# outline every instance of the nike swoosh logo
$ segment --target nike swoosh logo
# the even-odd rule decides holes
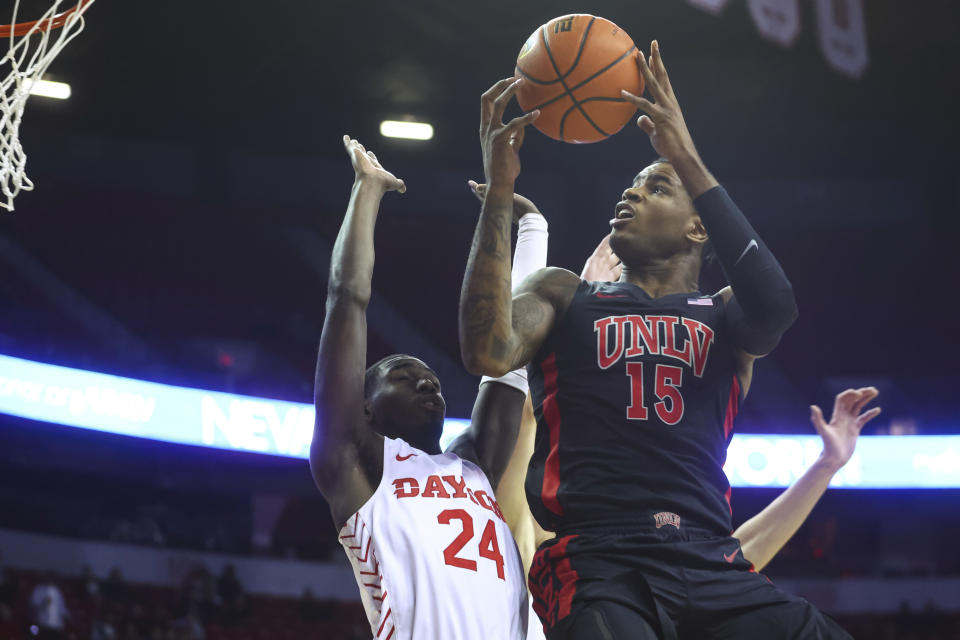
[[[597,293],[596,296],[598,298],[608,299],[609,298],[625,298],[629,296],[620,294],[609,294]]]
[[[726,562],[731,563],[733,562],[740,550],[739,548],[736,550],[731,554],[727,555],[728,554],[723,554],[723,556]]]
[[[739,263],[747,254],[752,247],[758,249],[758,245],[755,239],[751,239],[750,241],[735,263],[735,265]]]
[[[396,454],[396,460],[401,462],[407,460],[412,457],[416,456],[418,454],[408,454],[405,456],[401,456],[398,454]]]

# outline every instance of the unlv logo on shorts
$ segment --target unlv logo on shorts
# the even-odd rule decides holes
[[[660,512],[653,515],[655,522],[657,530],[658,529],[666,525],[671,525],[679,529],[680,527],[680,518],[677,514],[669,512]]]

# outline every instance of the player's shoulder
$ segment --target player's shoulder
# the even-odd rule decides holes
[[[516,290],[514,297],[518,297],[527,294],[534,294],[550,302],[559,310],[567,307],[575,294],[582,281],[579,276],[566,269],[557,267],[545,267],[531,274]]]
[[[559,288],[570,288],[575,289],[581,281],[580,277],[571,271],[567,269],[559,267],[544,267],[534,272],[521,284],[521,288],[528,289]]]

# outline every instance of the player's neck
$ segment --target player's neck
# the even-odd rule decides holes
[[[691,292],[697,289],[700,266],[699,261],[688,255],[678,255],[662,260],[657,260],[638,266],[630,266],[623,262],[620,282],[628,282],[641,288],[654,299],[674,294]]]
[[[419,435],[415,435],[399,436],[412,447],[431,455],[442,453],[439,443],[439,436],[434,434],[427,434]]]

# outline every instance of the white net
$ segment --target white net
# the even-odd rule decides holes
[[[11,27],[0,27],[0,38],[9,36],[9,49],[0,61],[0,75],[5,75],[0,85],[0,192],[0,207],[10,211],[14,209],[13,200],[21,190],[28,191],[33,190],[33,184],[25,173],[27,159],[19,138],[19,130],[25,105],[35,83],[40,80],[51,63],[67,44],[84,29],[83,14],[93,0],[56,0],[46,12],[31,23],[24,23],[20,29],[15,29],[21,0],[15,0]]]

